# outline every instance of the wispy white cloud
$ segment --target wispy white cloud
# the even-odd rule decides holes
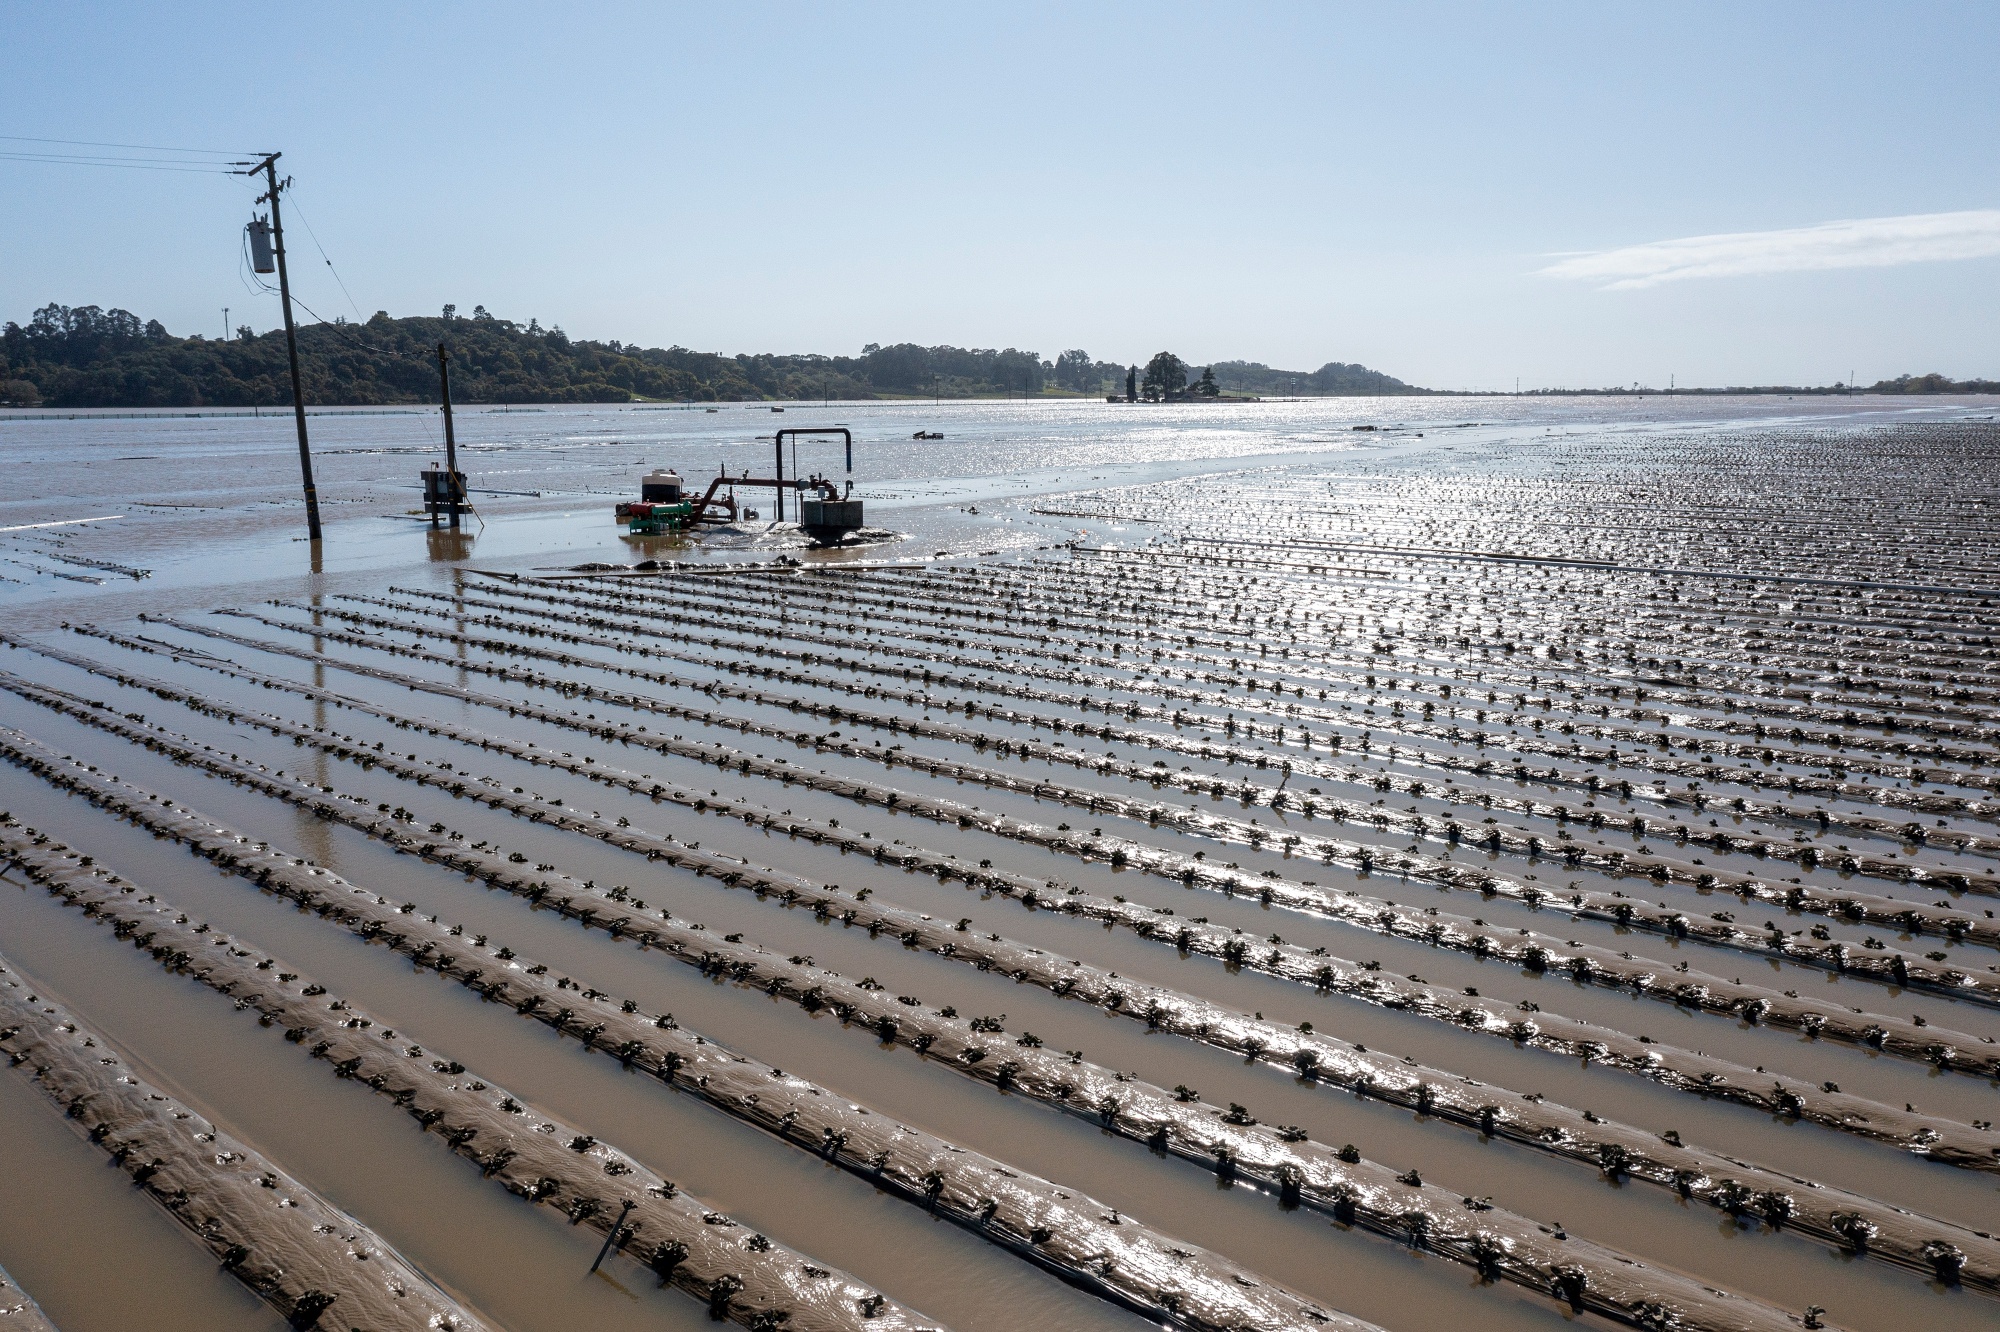
[[[2000,210],[1976,210],[1839,221],[1799,228],[1690,237],[1568,256],[1539,271],[1544,276],[1601,282],[1606,290],[1637,289],[1685,279],[1863,267],[1877,267],[2000,255]]]

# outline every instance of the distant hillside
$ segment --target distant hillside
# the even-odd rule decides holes
[[[1963,394],[1987,394],[2000,393],[2000,381],[1981,379],[1955,381],[1944,375],[1934,372],[1919,376],[1904,375],[1893,379],[1879,381],[1866,391],[1873,393],[1924,394],[1940,393]]]
[[[352,405],[435,402],[439,392],[434,348],[442,340],[451,348],[453,399],[468,403],[619,402],[637,400],[867,399],[888,396],[1096,395],[1122,389],[1126,367],[1073,348],[1048,361],[1033,351],[869,344],[858,357],[773,353],[737,356],[572,339],[559,328],[494,318],[481,306],[466,318],[448,306],[442,316],[394,318],[381,311],[364,323],[313,323],[298,328],[302,380],[310,403]],[[0,332],[0,403],[60,407],[170,407],[289,404],[290,386],[283,330],[218,339],[173,336],[160,324],[122,310],[49,304],[23,325],[9,321]],[[1331,364],[1301,379],[1300,393],[1420,392],[1361,366]],[[1232,361],[1214,367],[1223,388],[1256,393],[1293,391],[1279,386],[1290,373]]]
[[[1215,363],[1212,367],[1217,382],[1224,391],[1253,393],[1262,396],[1348,396],[1418,394],[1428,392],[1361,365],[1330,362],[1313,371],[1292,371],[1272,368],[1260,363],[1229,361]]]

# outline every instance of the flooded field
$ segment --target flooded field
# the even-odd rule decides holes
[[[1858,399],[1356,400],[1154,409],[1095,402],[463,411],[457,431],[478,517],[457,534],[412,517],[437,426],[418,411],[312,417],[327,540],[307,545],[288,417],[0,419],[0,1052],[0,1322],[62,1327],[583,1328],[1311,1328],[1980,1329],[2000,1318],[2000,656],[2000,439],[1988,402]],[[647,469],[770,471],[775,427],[851,425],[855,489],[879,538],[825,551],[766,514],[692,536],[628,537],[609,514]],[[797,466],[848,479],[834,446],[805,441]]]

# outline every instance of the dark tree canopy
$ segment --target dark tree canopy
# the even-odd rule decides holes
[[[1878,393],[1989,393],[2000,392],[2000,381],[1977,379],[1956,381],[1938,372],[1916,376],[1904,375],[1878,382],[1866,391]]]
[[[1186,363],[1173,353],[1162,351],[1154,356],[1147,365],[1142,383],[1143,395],[1150,401],[1160,401],[1181,395],[1186,390],[1188,379]]]
[[[298,328],[301,371],[308,402],[317,405],[407,404],[438,401],[435,347],[441,340],[451,348],[453,400],[468,403],[527,403],[866,398],[894,395],[967,397],[1115,391],[1124,369],[1074,348],[1047,362],[1035,351],[870,343],[858,357],[805,354],[720,354],[577,339],[532,318],[524,325],[494,316],[481,304],[467,318],[447,304],[438,316],[394,318],[380,311],[365,322],[310,323]],[[290,404],[290,386],[283,330],[254,334],[245,326],[232,338],[177,337],[125,310],[49,304],[25,323],[0,326],[0,403],[62,407],[186,407]],[[1187,389],[1187,366],[1163,352],[1146,369],[1148,394],[1168,398]]]
[[[1261,363],[1225,360],[1210,367],[1220,388],[1229,391],[1268,395],[1339,396],[1409,394],[1424,391],[1361,365],[1330,362],[1313,371],[1292,371],[1272,368]]]

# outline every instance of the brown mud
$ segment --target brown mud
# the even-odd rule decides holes
[[[568,831],[577,831],[754,895],[775,907],[831,914],[894,947],[917,948],[984,970],[994,969],[1067,998],[1293,1071],[1308,1081],[1340,1086],[1576,1162],[1611,1176],[1646,1181],[1734,1216],[1750,1214],[1837,1247],[2000,1293],[2000,1246],[1986,1235],[1677,1140],[1668,1140],[1534,1096],[1527,1097],[1310,1033],[1277,1026],[1167,988],[1133,983],[1097,968],[888,904],[870,891],[856,895],[736,859],[699,851],[640,829],[551,811],[536,802],[475,786],[471,798]],[[179,761],[202,767],[360,828],[385,842],[542,901],[552,882],[545,867],[530,876],[500,864],[498,853],[450,845],[464,838],[437,824],[423,840],[330,787],[281,780],[248,764],[197,752],[193,743],[149,723],[142,730],[46,689],[7,677],[0,683],[121,733],[163,746]],[[1990,1169],[1972,1147],[1952,1147],[1937,1129],[1869,1103],[1884,1121],[1882,1137],[1900,1117],[1912,1151],[1941,1150],[1938,1158]],[[339,744],[267,716],[256,716],[255,723],[311,746],[339,750]],[[421,783],[441,782],[437,772],[371,753],[367,762]],[[591,890],[611,913],[629,911],[620,892]],[[636,935],[646,945],[672,934],[648,923]],[[583,911],[580,922],[623,933]],[[174,692],[164,682],[151,681],[156,697]],[[686,947],[708,942],[688,933]]]
[[[267,550],[257,578],[115,524],[14,539],[13,552],[69,581],[0,586],[9,614],[0,807],[180,903],[193,944],[337,981],[342,1009],[289,1013],[361,1044],[388,1021],[437,1063],[474,1062],[560,1131],[632,1149],[595,1158],[681,1178],[737,1239],[759,1229],[885,1298],[964,1326],[1190,1324],[1345,1310],[1389,1330],[1437,1324],[1825,1327],[1983,1326],[1995,1287],[1993,1090],[2000,1085],[2000,667],[1990,630],[2000,559],[1989,521],[2000,440],[1990,423],[1853,428],[1800,422],[1766,428],[1409,435],[1218,469],[1066,468],[1107,488],[991,505],[978,536],[835,566],[729,548],[620,569],[544,515],[452,542]],[[215,1001],[209,981],[115,948],[109,924],[22,884],[9,870],[8,951],[135,1073],[364,1221],[490,1313],[525,1327],[703,1322],[708,1301],[653,1288],[635,1243],[585,1279],[615,1194],[561,1185],[580,1213],[519,1206],[378,1094]],[[135,1269],[196,1253],[140,1191],[55,1198],[31,1176],[36,1206],[126,1233]],[[24,1153],[56,1180],[89,1152],[28,1081],[0,1078]],[[6,1256],[55,1311],[144,1308],[144,1295],[89,1299],[20,1215]],[[1156,1281],[1169,1248],[1227,1284]],[[211,1266],[217,1310],[249,1296]]]
[[[449,1059],[402,1040],[359,1008],[222,931],[191,923],[177,908],[42,834],[11,821],[0,827],[0,852],[46,888],[167,968],[189,976],[275,1026],[336,1073],[396,1102],[429,1133],[509,1191],[604,1232],[615,1246],[706,1303],[718,1320],[812,1328],[936,1328],[844,1274],[829,1271],[726,1218],[612,1147],[548,1118]],[[93,1038],[60,1044],[70,1019],[52,1009],[39,1017],[24,993],[17,1000],[9,1061],[35,1066],[37,1080],[123,1165],[286,1316],[305,1328],[334,1300],[295,1281],[335,1270],[288,1235],[258,1228],[262,1197],[247,1190],[298,1187],[232,1139],[222,1152],[200,1158],[212,1140],[163,1126],[195,1117],[134,1079],[108,1071],[115,1061],[76,1054]],[[333,1261],[343,1266],[365,1255],[383,1261],[389,1295],[435,1291],[370,1233],[327,1241],[354,1246]],[[455,1310],[404,1313],[348,1286],[335,1288],[386,1326],[480,1327]],[[315,1239],[342,1231],[323,1204],[299,1223]],[[303,863],[270,852],[270,865],[290,869]],[[162,1108],[157,1123],[139,1117],[148,1104]],[[302,1206],[281,1190],[279,1211]],[[200,1172],[238,1166],[211,1180]]]
[[[548,977],[548,968],[480,935],[468,944],[461,929],[421,918],[335,876],[268,848],[240,858],[217,850],[211,839],[228,831],[187,810],[170,822],[139,814],[145,824],[359,937],[403,952],[431,973],[457,981],[618,1060],[626,1068],[639,1068],[937,1215],[949,1217],[1074,1283],[1149,1316],[1189,1329],[1339,1327],[1366,1331],[1368,1324],[1326,1312],[1273,1284],[1227,1268],[1217,1258],[1110,1208],[844,1100],[798,1077],[763,1069],[726,1047],[629,1003],[611,1009],[614,996],[589,991],[594,1023],[577,1014],[570,984]],[[79,893],[66,878],[76,853],[25,844],[0,828],[0,847],[45,885],[92,916],[105,915],[100,897]],[[382,1025],[349,1001],[329,999],[344,1028]],[[158,806],[161,798],[129,788],[104,803],[134,818],[133,801]],[[143,899],[156,918],[175,911],[154,892]],[[599,1216],[573,1199],[563,1205],[574,1221]],[[462,948],[487,967],[462,966],[448,951]],[[625,1226],[618,1247],[630,1245],[637,1225]],[[218,985],[203,971],[202,982],[230,994],[235,984]],[[187,937],[225,938],[198,926]],[[266,957],[259,970],[283,965]],[[111,921],[120,934],[130,921]],[[163,932],[152,920],[149,939]]]
[[[45,996],[16,968],[0,960],[0,1054],[56,1104],[82,1133],[231,1272],[297,1328],[311,1328],[325,1315],[385,1329],[454,1329],[476,1332],[489,1326],[440,1290],[377,1235],[245,1145],[130,1073],[101,1037]],[[77,855],[56,843],[36,846],[15,840],[12,827],[0,832],[0,854],[47,882],[112,881],[116,877],[70,863]],[[91,903],[101,909],[107,898],[92,894]]]
[[[2000,1077],[2000,1040],[1816,1000],[1691,969],[1686,962],[1669,969],[1609,948],[1545,936],[1484,930],[1476,920],[1409,911],[1350,891],[1344,895],[1280,877],[1214,872],[1183,852],[1127,852],[1128,840],[1064,837],[1061,828],[988,812],[959,801],[913,795],[883,783],[838,778],[750,755],[719,742],[704,745],[590,723],[558,710],[487,695],[360,663],[326,660],[344,670],[605,739],[815,789],[1071,855],[1153,873],[1180,883],[1256,898],[1267,904],[1417,938],[1433,946],[1520,963],[1534,971],[1567,973],[1589,983],[1862,1047],[1985,1078]],[[780,728],[629,696],[610,696],[634,710],[720,724],[729,729],[792,738]],[[1850,963],[1844,946],[1836,942],[1825,949],[1828,967],[1898,984],[1911,975],[1901,952]],[[1092,793],[1071,801],[1093,813],[1121,814],[1157,826],[1161,807]],[[1064,796],[1049,782],[1024,782],[1004,773],[973,773],[989,789],[1023,789],[1040,799]],[[247,639],[206,626],[176,625],[195,633],[277,653],[316,659],[299,649]],[[875,757],[856,745],[806,738],[816,748],[894,766],[895,756]],[[1609,898],[1596,918],[1626,928],[1630,902]],[[1715,943],[1700,931],[1673,928],[1688,917],[1673,912],[1661,933]],[[1531,906],[1565,904],[1525,885],[1514,895]],[[196,662],[260,679],[236,663]],[[1366,850],[1356,853],[1357,868],[1376,868],[1374,856]],[[1967,974],[1953,969],[1942,973],[1952,991]],[[573,691],[586,698],[605,699],[606,693],[582,685]],[[948,765],[955,780],[968,780],[966,764]],[[370,643],[406,656],[437,656]],[[1789,956],[1792,944],[1772,943],[1772,952]],[[1459,871],[1449,867],[1448,886],[1458,886]],[[927,765],[914,758],[907,765],[922,771]],[[155,652],[165,645],[138,645]]]
[[[419,848],[390,821],[368,820],[378,835],[402,841],[406,849],[440,861],[648,949],[663,948],[682,962],[786,998],[811,1011],[824,1006],[886,1042],[900,1043],[960,1074],[1097,1119],[1105,1128],[1232,1177],[1239,1174],[1262,1184],[1286,1204],[1320,1208],[1340,1221],[1407,1238],[1428,1251],[1466,1263],[1486,1277],[1511,1280],[1632,1325],[1730,1329],[1786,1326],[1778,1312],[1681,1277],[1422,1181],[1258,1122],[1233,1107],[1226,1111],[1069,1056],[1055,1057],[1024,1041],[988,1066],[988,1041],[978,1026],[918,1008],[884,1004],[871,988],[822,969],[785,961],[733,936],[718,941],[697,926],[630,916],[618,898],[546,870],[523,873],[493,852],[430,842]],[[334,876],[261,847],[244,853],[245,838],[129,784],[81,771],[15,733],[0,738],[6,756],[267,887],[291,876],[323,915],[320,890],[352,889]],[[587,1043],[609,1040],[620,1058],[643,1064],[652,1053],[637,1036],[605,1035],[614,995],[594,994],[606,1015],[591,1023],[565,1005],[552,1018],[559,1029],[581,1023]],[[1900,1250],[1951,1279],[1962,1279],[1967,1253],[1945,1240],[1911,1243],[1904,1234]],[[1873,1218],[1837,1214],[1825,1230],[1863,1253],[1880,1236]],[[1796,1225],[1801,1211],[1790,1194],[1755,1197],[1738,1181],[1722,1181],[1771,1219]],[[487,973],[444,954],[425,960],[433,945],[425,943],[412,950],[425,964],[478,988]],[[631,1033],[645,1033],[651,1022],[620,1009]],[[349,926],[366,937],[389,932],[376,920]],[[505,982],[486,981],[483,993],[512,1001]],[[340,797],[310,796],[326,814],[332,817]],[[672,1054],[661,1061],[669,1077],[678,1076],[682,1062]],[[1991,1271],[1974,1278],[1983,1287],[2000,1288]],[[826,912],[836,905],[830,896],[806,907]],[[542,1001],[532,994],[521,1009],[532,1013]],[[485,943],[446,945],[483,952]]]
[[[14,1279],[4,1267],[0,1267],[0,1328],[12,1332],[56,1332],[55,1326],[46,1316],[34,1300]]]

